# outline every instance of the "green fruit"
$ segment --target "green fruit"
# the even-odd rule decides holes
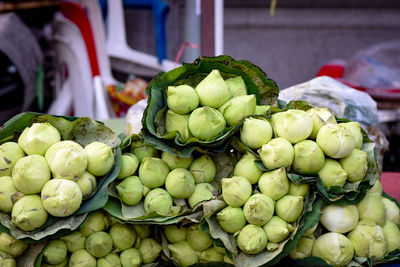
[[[14,257],[17,257],[23,254],[26,249],[27,249],[28,245],[25,241],[19,240],[8,234],[1,231],[0,236],[0,251],[6,252],[7,253]]]
[[[11,215],[11,219],[12,223],[22,230],[27,231],[32,231],[37,229],[41,227],[47,220],[48,214],[44,208],[40,199],[39,195],[26,195],[16,202],[13,207]]]
[[[158,257],[162,249],[161,245],[151,238],[146,238],[142,240],[139,247],[139,251],[142,256],[142,262],[145,264],[151,263],[155,261]]]
[[[114,247],[116,252],[122,251],[131,247],[134,245],[136,238],[136,233],[134,229],[131,225],[127,224],[126,224],[117,223],[113,225],[109,231],[109,233],[113,241]]]
[[[10,176],[12,175],[12,171],[17,161],[25,156],[25,154],[21,147],[15,142],[6,142],[1,145],[0,146],[0,177],[3,176]]]
[[[180,199],[187,198],[191,196],[194,191],[195,187],[195,181],[190,171],[187,170],[182,168],[178,168],[173,170],[167,175],[167,177],[165,181],[165,187],[168,192],[172,197]]]
[[[61,240],[51,240],[46,246],[43,251],[43,260],[49,264],[55,265],[60,264],[67,258],[67,247],[65,242]]]
[[[123,267],[138,267],[142,265],[142,260],[141,255],[138,249],[134,248],[130,248],[121,252],[120,257],[121,262]]]
[[[186,239],[191,248],[197,251],[202,251],[210,247],[213,243],[210,237],[205,233],[201,230],[201,228],[200,224],[194,224],[190,226],[189,226],[187,230]]]
[[[69,263],[69,267],[95,267],[96,265],[96,258],[91,255],[88,251],[84,249],[80,249],[72,253],[70,257]]]
[[[248,224],[241,230],[238,236],[237,241],[239,247],[244,253],[251,254],[256,254],[260,252],[266,248],[267,242],[268,242],[266,233],[264,231],[261,227],[255,225],[249,224]]]
[[[86,237],[82,235],[79,231],[75,231],[73,232],[60,238],[61,240],[65,241],[68,251],[72,253],[80,249],[84,249],[85,247],[85,245]]]
[[[44,155],[51,145],[55,144],[61,140],[60,134],[57,129],[48,123],[32,123],[31,127],[27,127],[22,133],[18,139],[18,143],[23,150],[29,155],[35,154],[44,156]]]
[[[117,178],[122,179],[133,175],[137,169],[139,165],[139,160],[135,155],[128,153],[124,153],[121,157],[121,165],[119,173]]]
[[[101,232],[96,232],[88,236],[85,243],[86,248],[89,253],[93,256],[97,258],[100,258],[105,256],[111,252],[113,246],[113,242],[112,237],[108,233],[100,231]]]
[[[209,183],[214,180],[216,173],[216,166],[214,162],[211,157],[206,154],[203,154],[203,155],[195,159],[192,163],[190,167],[190,170],[192,174],[195,179],[196,184],[199,183]]]
[[[91,173],[96,176],[103,176],[107,174],[111,169],[114,163],[114,156],[111,147],[103,143],[99,142],[93,142],[89,144],[84,148],[87,156],[87,170]]]
[[[236,208],[228,206],[222,210],[217,214],[217,219],[222,229],[226,232],[231,233],[235,233],[242,229],[246,224],[246,219],[243,212],[242,208],[236,207]]]
[[[139,177],[135,176],[129,176],[120,182],[116,187],[119,196],[124,204],[129,205],[137,205],[141,200],[143,196],[144,187]]]
[[[168,166],[162,159],[146,157],[143,160],[139,168],[139,177],[145,187],[152,189],[163,186],[165,182],[166,178],[170,171]]]

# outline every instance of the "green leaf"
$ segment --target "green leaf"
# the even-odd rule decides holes
[[[285,108],[287,110],[292,109],[296,109],[306,111],[312,108],[312,106],[307,103],[309,102],[305,101],[290,101]]]

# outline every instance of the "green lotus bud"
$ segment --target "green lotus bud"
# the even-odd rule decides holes
[[[213,243],[213,248],[219,253],[224,255],[226,252],[226,251],[225,247],[217,245],[216,243]]]
[[[217,214],[217,219],[222,229],[226,232],[231,233],[235,233],[242,229],[246,224],[246,219],[243,212],[242,208],[236,207],[236,208],[228,206],[219,212]]]
[[[335,232],[343,234],[349,232],[357,226],[359,217],[356,205],[328,205],[322,209],[322,215],[320,219],[321,224],[330,232]]]
[[[203,141],[211,141],[215,139],[221,135],[226,127],[226,123],[224,118],[222,114],[217,110],[207,106],[206,107],[196,108],[191,114],[188,121],[189,129],[192,135],[197,138]]]
[[[109,233],[113,241],[114,247],[115,249],[116,247],[116,252],[122,251],[131,247],[134,245],[136,238],[136,233],[134,229],[131,225],[127,224],[126,224],[117,223],[113,225],[109,231]]]
[[[144,197],[148,195],[147,194],[152,190],[148,188],[149,187],[143,186],[143,195]]]
[[[318,172],[319,177],[322,181],[325,186],[329,187],[333,186],[337,186],[342,187],[345,183],[347,178],[347,174],[343,168],[342,167],[340,163],[333,159],[326,158],[325,161],[324,165]]]
[[[369,219],[382,227],[385,223],[386,219],[386,215],[385,206],[382,200],[382,196],[380,194],[376,193],[370,193],[370,192],[365,195],[365,197],[356,205],[357,207],[360,220],[363,219]]]
[[[355,146],[355,142],[350,130],[340,124],[327,124],[322,127],[318,133],[316,140],[317,143],[326,155],[336,159],[345,157],[350,155]]]
[[[257,149],[261,148],[263,144],[269,142],[272,136],[272,128],[270,124],[267,120],[254,118],[249,117],[244,120],[243,125],[241,129],[240,136],[241,142],[253,149]]]
[[[322,151],[318,145],[314,141],[308,140],[304,140],[294,145],[294,153],[293,168],[296,172],[301,173],[310,173],[319,171],[324,165],[325,159],[324,155]]]
[[[142,256],[142,260],[144,264],[151,263],[155,261],[158,257],[162,249],[161,245],[151,238],[146,238],[141,241],[140,247],[139,245],[139,250]]]
[[[134,224],[133,226],[136,232],[138,237],[142,239],[146,238],[146,237],[150,236],[151,232],[151,225],[147,224]]]
[[[134,248],[129,248],[131,249],[127,249],[121,252],[120,257],[121,262],[123,267],[138,267],[142,265],[142,260],[141,255],[138,249]]]
[[[18,191],[14,185],[14,184],[11,177],[9,176],[2,176],[4,177],[0,177],[0,185],[1,183],[0,192],[0,211],[7,213],[11,212],[13,207],[14,203],[18,200],[24,195]]]
[[[178,132],[180,136],[180,140],[185,140],[192,136],[189,129],[189,120],[190,116],[189,114],[183,115],[178,114],[170,110],[168,110],[166,114],[165,130],[168,133],[176,131]]]
[[[286,139],[293,144],[307,139],[310,135],[313,129],[313,120],[309,114],[301,110],[291,109],[289,110],[273,114],[271,120],[274,132],[277,137],[282,137]]]
[[[116,189],[120,198],[124,204],[129,205],[137,205],[141,200],[143,196],[143,192],[144,188],[142,183],[138,176],[131,176],[126,178],[116,186]]]
[[[124,153],[121,157],[121,165],[119,173],[117,178],[122,179],[133,175],[137,169],[139,165],[139,160],[135,155],[128,153]]]
[[[254,161],[257,160],[256,156],[250,153],[248,153],[241,158],[236,165],[234,169],[234,175],[236,176],[240,176],[244,177],[249,180],[250,184],[256,184],[259,180],[259,179],[263,172],[256,165]]]
[[[85,244],[87,251],[93,256],[97,258],[100,258],[105,256],[111,252],[113,245],[113,241],[112,237],[108,233],[101,231],[93,233],[87,237]]]
[[[35,154],[44,156],[49,147],[61,140],[60,134],[57,129],[48,123],[34,123],[31,127],[27,127],[22,133],[18,139],[18,143],[23,150],[24,150],[26,154],[31,155]]]
[[[367,158],[368,156],[366,152],[357,149],[353,149],[353,150],[350,155],[339,160],[344,170],[346,171],[347,175],[347,179],[351,182],[356,182],[361,181],[364,177],[367,171],[368,167],[368,163]]]
[[[261,227],[255,225],[249,224],[248,224],[241,230],[238,236],[237,241],[239,248],[244,252],[248,254],[256,254],[264,250],[268,242],[266,233],[264,231]]]
[[[316,139],[318,133],[321,127],[327,124],[335,124],[337,123],[334,115],[326,108],[312,108],[306,111],[312,118],[313,120],[313,128],[312,132],[310,136],[311,139]]]
[[[177,168],[181,168],[188,169],[190,166],[193,160],[193,157],[191,156],[188,158],[178,156],[174,154],[169,153],[164,151],[163,153],[162,151],[161,159],[165,161],[170,169],[171,170],[173,170]]]
[[[168,245],[168,249],[170,250],[173,256],[178,262],[180,266],[185,267],[198,263],[199,260],[195,250],[194,251],[186,241],[179,241],[175,243]]]
[[[0,236],[0,251],[6,252],[7,253],[14,257],[17,257],[23,254],[26,249],[27,249],[28,245],[25,241],[19,240],[8,234],[1,231]]]
[[[345,123],[341,123],[340,125],[341,125],[348,129],[351,133],[354,139],[355,143],[355,148],[357,149],[361,149],[363,142],[363,136],[361,130],[360,124],[357,122],[349,122]]]
[[[190,197],[188,199],[189,204],[191,208],[193,208],[198,204],[204,201],[206,201],[214,198],[218,196],[218,192],[213,185],[212,185],[208,183],[200,183],[195,185],[194,191]]]
[[[139,177],[143,184],[145,186],[151,189],[163,186],[165,182],[166,178],[169,173],[169,166],[161,159],[147,157],[143,159],[142,163],[139,168]]]
[[[140,141],[136,141],[138,142],[133,142],[131,145],[131,153],[132,153],[138,158],[140,163],[141,163],[144,157],[158,157],[158,154],[156,149]]]
[[[58,178],[74,180],[84,173],[86,169],[87,165],[87,158],[85,150],[77,143],[73,141],[66,140],[53,144],[47,151],[45,155],[46,160],[49,165],[52,172],[54,178]]]
[[[383,197],[382,196],[382,200],[384,204],[386,212],[386,220],[389,221],[390,221],[398,226],[400,226],[400,210],[398,206],[397,206],[395,202],[387,198]]]
[[[181,85],[177,86],[168,86],[167,93],[167,102],[168,108],[176,113],[181,114],[186,114],[198,107],[199,103],[199,98],[195,90],[191,86],[187,85]]]
[[[254,194],[247,200],[243,208],[243,212],[246,219],[250,224],[253,224],[258,226],[262,226],[268,222],[272,217],[274,213],[274,202],[269,196],[262,194]]]
[[[95,232],[102,231],[106,229],[108,227],[109,223],[109,218],[101,211],[96,211],[94,214],[87,218],[83,224],[80,227],[79,231],[86,237]]]
[[[269,242],[268,242],[266,247],[267,251],[273,251],[279,248],[280,244],[279,243]]]
[[[287,237],[288,237],[289,233],[293,231],[294,229],[292,226],[278,216],[274,216],[262,227],[265,232],[269,241],[278,243],[282,241]]]
[[[269,110],[270,110],[270,106],[266,105],[260,105],[262,106],[257,105],[256,108],[254,115],[266,115]]]
[[[0,251],[0,266],[5,267],[16,267],[16,262],[14,258],[6,252]]]
[[[208,106],[212,108],[218,108],[230,99],[230,92],[228,86],[221,76],[219,70],[212,70],[207,77],[202,80],[196,87],[195,90],[199,97],[200,103],[203,106]]]
[[[168,174],[168,175],[165,181],[165,187],[168,192],[172,197],[180,199],[185,198],[189,198],[187,197],[191,196],[194,191],[195,187],[195,181],[190,171],[182,168],[178,168],[173,170]]]
[[[306,257],[310,257],[312,254],[313,245],[314,245],[316,239],[314,235],[310,235],[312,236],[304,236],[299,239],[299,241],[296,246],[289,254],[290,258],[295,260],[296,259],[302,259]]]
[[[383,228],[383,231],[385,239],[387,242],[387,252],[392,252],[393,250],[400,249],[400,231],[397,225],[393,223],[390,221],[386,221],[386,222]]]
[[[361,257],[371,257],[373,256],[379,259],[385,255],[387,251],[387,242],[384,236],[383,229],[373,221],[368,219],[362,219],[354,229],[347,236],[351,242],[353,246],[355,251],[355,255]]]
[[[87,156],[87,170],[91,173],[96,176],[103,176],[107,174],[111,169],[114,163],[114,156],[111,147],[101,142],[93,142],[89,144],[84,148]]]
[[[111,253],[102,258],[97,259],[97,267],[122,267],[120,257],[115,253]]]
[[[224,255],[220,253],[213,247],[212,247],[210,248],[209,248],[200,252],[199,259],[200,263],[218,262],[222,262],[223,260]]]
[[[27,231],[32,231],[42,226],[47,220],[48,214],[44,208],[40,199],[39,195],[26,195],[19,200],[15,203],[12,210],[11,217],[12,223],[22,230]]]
[[[68,251],[72,253],[78,250],[86,248],[85,247],[86,237],[82,235],[83,234],[78,231],[74,231],[74,232],[60,238],[61,240],[65,241]]]
[[[42,262],[42,263],[41,267],[64,267],[68,266],[69,258],[70,257],[66,257],[63,262],[60,262],[62,263],[56,265],[52,265],[47,263]]]
[[[275,208],[276,214],[287,222],[291,223],[296,221],[300,216],[303,210],[304,205],[303,200],[304,198],[300,196],[296,196],[286,195],[276,201]]]
[[[298,185],[292,182],[289,182],[289,188],[288,195],[301,196],[305,197],[307,194],[309,190],[309,184],[300,184]]]
[[[251,94],[251,95],[238,96],[231,99],[221,106],[218,110],[224,117],[228,125],[230,126],[238,124],[242,119],[250,115],[254,115],[256,107],[256,99],[255,95]]]
[[[167,216],[171,215],[171,210],[173,203],[172,199],[168,192],[165,190],[161,188],[157,188],[152,190],[151,190],[145,198],[144,203],[144,208],[146,213],[156,212],[158,214],[163,216]]]
[[[96,266],[96,258],[91,255],[86,249],[81,249],[72,253],[70,257],[69,263],[69,267],[92,267]]]
[[[49,214],[58,217],[64,217],[68,216],[72,214],[77,210],[78,210],[82,202],[82,193],[78,185],[74,181],[62,179],[52,179],[45,184],[42,190],[41,194],[41,198],[43,206]]]
[[[267,143],[262,146],[258,151],[258,153],[265,167],[269,169],[273,169],[281,167],[287,167],[292,165],[294,156],[294,148],[290,142],[283,138],[274,138]]]
[[[260,191],[274,200],[277,200],[288,193],[289,187],[289,181],[287,177],[285,168],[282,167],[280,168],[272,171],[266,172],[260,177],[258,184]]]
[[[178,227],[178,226],[174,224],[172,225],[168,225],[164,227],[164,233],[166,237],[170,243],[173,243],[187,239],[186,238],[186,236],[187,228],[182,226],[183,227]]]
[[[247,89],[243,79],[241,76],[237,76],[237,77],[230,78],[226,80],[225,81],[228,87],[230,94],[230,98],[234,98],[234,97],[247,95]]]
[[[67,257],[67,247],[64,241],[60,240],[51,240],[46,246],[43,251],[43,257],[44,261],[50,264],[54,265],[62,263]]]
[[[313,235],[319,224],[318,225],[318,221],[314,226],[307,230],[303,235],[304,236],[308,236],[306,237]]]
[[[221,180],[222,190],[222,195],[225,202],[230,206],[235,207],[239,207],[243,205],[248,200],[251,195],[252,191],[252,187],[250,182],[246,178],[239,176],[234,176],[231,178],[224,178]]]
[[[190,170],[194,178],[196,183],[209,183],[214,180],[216,173],[216,166],[214,162],[211,157],[206,154],[203,154],[203,155],[195,159],[192,163],[190,167]]]
[[[33,194],[40,193],[44,185],[50,180],[51,176],[50,169],[44,157],[39,155],[31,155],[20,159],[15,165],[12,174],[12,179],[15,186],[17,190],[25,194]]]
[[[202,231],[200,224],[193,224],[187,228],[186,239],[191,248],[197,251],[202,251],[210,247],[213,243],[211,239],[207,234]]]
[[[25,154],[21,147],[15,142],[7,142],[0,145],[0,177],[3,176],[10,176],[12,175],[12,171],[17,161],[25,156]]]
[[[97,187],[97,184],[96,177],[92,174],[86,171],[76,180],[76,182],[80,189],[82,193],[82,197],[84,201],[85,200],[93,196],[96,191]]]
[[[338,233],[334,233],[330,232],[323,235],[316,239],[312,251],[312,256],[321,258],[325,260],[329,264],[340,267],[345,266],[352,260],[354,253],[353,245],[347,237],[343,235]]]

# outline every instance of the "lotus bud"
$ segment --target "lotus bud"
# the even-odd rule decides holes
[[[368,163],[367,158],[368,156],[366,152],[357,149],[353,149],[353,150],[350,155],[341,159],[340,158],[340,163],[347,174],[347,179],[351,182],[356,182],[361,181],[364,177],[367,171],[368,167]]]
[[[85,247],[86,237],[82,235],[83,234],[78,231],[74,231],[74,232],[60,238],[61,240],[65,241],[68,251],[72,253],[78,250],[86,248]]]
[[[224,255],[226,252],[226,251],[225,247],[217,245],[216,243],[213,243],[213,248],[219,253]]]
[[[142,163],[139,168],[139,177],[143,184],[145,186],[151,189],[163,186],[165,182],[166,178],[169,173],[169,166],[161,159],[147,157],[143,159]]]
[[[382,197],[380,194],[376,193],[367,193],[363,199],[356,205],[357,207],[360,220],[363,219],[369,219],[381,226],[385,225],[386,218],[386,214],[384,202],[382,201]]]
[[[154,262],[158,257],[162,249],[161,245],[151,238],[146,238],[141,241],[140,247],[139,245],[139,250],[142,256],[142,260],[144,264],[146,264]]]
[[[270,123],[265,119],[252,118],[250,117],[245,119],[243,125],[241,129],[240,136],[241,142],[247,146],[253,149],[257,149],[261,148],[263,144],[269,142],[272,136],[272,128]]]
[[[309,190],[309,184],[300,184],[298,185],[292,182],[289,182],[289,189],[288,194],[291,195],[297,196],[301,196],[305,197],[307,194]]]
[[[134,248],[130,248],[121,252],[120,257],[121,262],[123,267],[140,267],[142,264],[142,257],[138,249]]]
[[[242,157],[236,165],[234,169],[234,175],[237,176],[241,176],[247,178],[251,184],[256,184],[258,181],[263,172],[256,165],[254,161],[258,159],[252,154],[250,152]]]
[[[26,154],[31,155],[35,154],[44,156],[49,147],[61,140],[60,134],[57,129],[48,123],[34,123],[31,127],[27,127],[22,133],[18,139],[18,143],[23,150],[24,150]]]
[[[322,215],[320,219],[321,224],[330,232],[335,232],[343,234],[349,232],[357,226],[359,217],[356,205],[328,205],[322,209]]]
[[[306,237],[313,235],[318,226],[318,221],[314,226],[307,230],[303,235],[304,236],[308,236]]]
[[[395,224],[395,225],[400,226],[400,210],[398,206],[397,206],[395,202],[387,198],[383,197],[382,196],[382,200],[384,204],[386,212],[386,221],[390,221]]]
[[[195,159],[192,163],[190,167],[190,170],[194,178],[196,183],[209,183],[214,180],[216,173],[216,166],[214,162],[211,157],[206,154],[203,154],[203,155]]]
[[[144,188],[142,183],[138,176],[131,176],[126,178],[122,181],[116,186],[116,189],[120,198],[124,204],[129,205],[137,205],[141,200],[143,196],[143,192]]]
[[[241,76],[237,76],[226,80],[225,81],[228,87],[230,94],[230,98],[234,98],[234,97],[247,95],[247,91],[246,86],[242,77]]]
[[[260,105],[262,106],[257,105],[256,108],[254,116],[255,115],[266,115],[269,110],[270,110],[270,106],[266,105]]]
[[[177,225],[173,224],[172,225],[168,225],[164,227],[164,233],[169,242],[172,243],[178,242],[186,239],[186,235],[187,229],[186,227],[178,227]]]
[[[180,140],[185,140],[192,136],[189,129],[189,120],[190,116],[189,114],[183,115],[178,114],[170,110],[168,110],[166,114],[166,116],[165,129],[167,133],[174,132],[174,131],[178,132],[180,136]]]
[[[147,194],[152,190],[148,188],[149,187],[143,186],[143,195],[144,197],[148,195]]]
[[[319,171],[324,165],[325,159],[324,155],[322,151],[318,145],[314,141],[308,140],[304,140],[294,145],[294,153],[293,168],[296,172],[301,173],[310,173]]]
[[[350,130],[343,126],[339,124],[328,124],[323,126],[318,133],[316,140],[317,143],[323,151],[328,156],[336,159],[345,157],[351,154],[355,146],[355,142]]]
[[[83,267],[96,266],[96,258],[91,255],[86,249],[81,249],[72,253],[69,260],[69,266],[72,267],[72,266],[77,267]]]
[[[198,257],[196,253],[186,241],[179,241],[175,243],[168,245],[168,248],[171,252],[174,258],[176,259],[180,266],[185,267],[190,266],[199,262],[199,261]]]
[[[19,240],[8,234],[1,231],[0,236],[0,251],[6,252],[7,253],[14,257],[17,257],[23,254],[26,249],[27,249],[28,245],[25,241]]]
[[[115,253],[111,253],[102,258],[97,259],[97,263],[96,267],[122,267],[120,257]]]
[[[208,183],[200,183],[195,185],[194,191],[190,197],[188,199],[189,204],[191,208],[193,208],[198,204],[204,201],[206,201],[214,198],[218,196],[218,192],[213,185],[212,185]]]
[[[168,86],[167,93],[167,102],[168,108],[176,113],[181,114],[186,114],[198,107],[199,103],[199,98],[195,90],[191,86],[187,85],[181,85],[177,86]]]
[[[292,226],[278,216],[273,216],[263,227],[268,239],[268,241],[278,243],[284,240],[289,234],[291,232],[294,230]]]
[[[140,164],[141,163],[144,157],[157,157],[158,155],[157,150],[154,148],[140,141],[139,141],[131,144],[131,153],[135,155],[139,160]]]
[[[199,97],[200,103],[203,106],[208,106],[212,108],[218,108],[230,99],[230,92],[228,86],[221,76],[219,70],[212,70],[207,77],[202,80],[196,87],[195,90]]]
[[[134,224],[133,226],[136,232],[138,237],[141,239],[143,239],[149,236],[150,236],[151,232],[151,225],[147,224]]]
[[[225,232],[230,233],[235,233],[242,229],[246,224],[246,219],[243,212],[242,208],[236,207],[236,208],[228,206],[219,212],[217,214],[217,219],[221,227]]]
[[[349,122],[345,123],[340,123],[340,125],[341,125],[348,129],[351,133],[354,139],[355,143],[355,148],[357,149],[361,149],[363,142],[363,136],[361,130],[360,124],[357,122]]]
[[[273,114],[271,119],[274,132],[278,137],[282,137],[286,139],[293,144],[307,139],[310,135],[313,129],[313,120],[309,114],[301,110],[291,109],[286,111]]]
[[[355,251],[355,255],[359,257],[371,257],[373,256],[379,259],[385,255],[387,251],[387,244],[382,227],[381,227],[371,220],[367,219],[362,219],[354,229],[347,236],[353,245]]]
[[[14,185],[14,184],[11,177],[9,176],[2,176],[4,177],[0,177],[0,185],[1,183],[0,192],[0,211],[7,213],[11,212],[14,204],[17,200],[23,196],[23,194],[19,192],[18,191]]]
[[[178,168],[173,170],[168,174],[168,175],[165,181],[165,187],[168,192],[172,197],[180,199],[187,198],[193,194],[195,187],[195,181],[190,171],[182,168]]]
[[[254,115],[256,107],[256,99],[255,95],[251,94],[251,95],[238,96],[231,99],[221,106],[218,110],[224,117],[228,125],[230,126],[238,124],[242,119],[250,115]]]
[[[276,214],[287,222],[291,223],[296,221],[300,216],[303,210],[304,205],[303,200],[304,198],[300,196],[296,196],[286,195],[281,198],[276,202],[275,207]]]
[[[49,264],[56,265],[62,263],[67,257],[67,247],[64,241],[60,240],[51,240],[46,246],[43,251],[43,258],[45,262]]]
[[[101,231],[93,233],[87,237],[85,244],[87,251],[93,256],[97,258],[100,258],[105,256],[111,252],[113,246],[113,242],[112,237],[108,233]]]
[[[396,225],[390,221],[386,221],[386,222],[383,228],[383,231],[385,239],[387,242],[387,252],[392,252],[393,250],[400,249],[400,231],[397,225]]]
[[[33,194],[40,193],[43,187],[51,178],[51,174],[50,169],[44,157],[39,155],[31,155],[20,159],[15,165],[12,174],[12,179],[15,186],[17,190],[25,194]]]
[[[312,254],[313,245],[314,245],[316,239],[314,235],[310,235],[312,236],[304,236],[299,239],[299,241],[296,246],[289,254],[290,258],[295,260],[296,259],[301,259],[306,257],[310,257]]]
[[[218,262],[222,262],[223,260],[224,255],[220,253],[213,247],[212,247],[210,248],[209,248],[200,252],[199,259],[200,263]]]
[[[76,182],[80,189],[82,193],[83,200],[85,200],[93,196],[96,191],[97,187],[97,184],[96,177],[92,174],[86,171],[76,180]]]
[[[187,228],[186,239],[191,248],[197,251],[202,251],[210,247],[213,243],[211,239],[207,234],[202,231],[200,224],[193,224]]]
[[[313,120],[313,128],[312,132],[310,136],[311,139],[316,139],[318,133],[321,127],[327,124],[335,124],[337,123],[334,115],[326,108],[312,108],[306,111],[312,118]]]
[[[279,243],[269,242],[268,242],[266,247],[267,251],[273,251],[279,248],[280,244]]]
[[[203,141],[211,141],[215,139],[221,135],[226,127],[226,123],[224,118],[222,114],[217,110],[206,106],[207,107],[196,108],[191,114],[188,121],[189,129],[192,135],[197,138]]]
[[[270,141],[262,146],[258,151],[261,159],[265,167],[269,169],[273,169],[281,167],[287,167],[292,165],[294,156],[294,148],[290,142],[283,138],[275,138]]]
[[[117,178],[122,179],[133,175],[139,166],[139,160],[135,155],[128,153],[124,153],[121,157],[121,165],[119,173]]]
[[[376,180],[374,184],[368,192],[369,192],[373,193],[371,192],[379,193],[381,196],[383,192],[382,186],[379,180]]]
[[[246,178],[239,176],[234,176],[231,178],[224,178],[221,180],[222,190],[222,195],[225,202],[230,206],[235,207],[239,207],[245,204],[251,195],[252,191],[252,187],[250,182]]]
[[[107,216],[101,211],[96,211],[94,214],[86,219],[83,225],[81,225],[79,231],[86,237],[95,232],[101,231],[105,230],[108,226],[109,224],[109,220]]]
[[[47,220],[48,214],[44,208],[40,199],[39,195],[26,195],[19,200],[15,203],[12,210],[11,217],[12,223],[22,230],[27,231],[32,231],[42,226]]]
[[[243,208],[243,212],[246,219],[250,224],[253,224],[258,226],[262,226],[268,222],[272,217],[274,213],[274,202],[269,196],[262,194],[254,194],[247,200]]]
[[[237,241],[239,248],[244,252],[248,254],[256,254],[260,252],[265,249],[266,246],[268,241],[267,236],[263,229],[260,227],[255,225],[249,224],[248,224],[241,230],[238,236]]]
[[[134,229],[131,225],[127,224],[126,224],[117,223],[113,225],[109,231],[109,233],[112,239],[114,246],[116,252],[122,251],[131,247],[134,245],[136,238],[136,233]]]
[[[7,142],[0,145],[0,177],[3,176],[10,176],[12,175],[12,171],[17,161],[25,156],[25,154],[21,147],[15,142]]]
[[[266,172],[260,177],[258,184],[260,191],[274,200],[277,200],[288,193],[289,187],[289,181],[287,177],[285,168],[282,167],[280,168],[272,171]]]
[[[312,256],[321,258],[325,260],[329,264],[340,267],[345,266],[352,260],[354,253],[354,249],[352,243],[347,237],[339,233],[330,232],[323,235],[316,239],[312,251]]]
[[[190,166],[193,160],[193,157],[191,156],[188,158],[177,156],[177,155],[166,152],[162,152],[161,159],[165,161],[170,169],[171,170],[173,170],[177,168],[181,168],[188,169]]]
[[[107,174],[111,169],[114,163],[114,156],[111,147],[101,142],[93,142],[89,144],[84,148],[87,156],[87,170],[91,173],[96,176],[103,176]]]
[[[171,214],[171,210],[173,203],[172,199],[168,192],[165,190],[161,188],[158,188],[151,190],[145,198],[144,203],[144,207],[146,214],[153,212],[155,212],[160,215],[164,216],[168,216]]]
[[[14,258],[6,252],[0,251],[0,266],[9,267],[16,267],[16,262]]]
[[[326,187],[337,186],[342,187],[345,183],[347,178],[347,174],[343,168],[342,167],[340,163],[333,159],[328,159],[328,157],[325,161],[324,165],[318,172],[319,177],[322,181],[323,183]]]

